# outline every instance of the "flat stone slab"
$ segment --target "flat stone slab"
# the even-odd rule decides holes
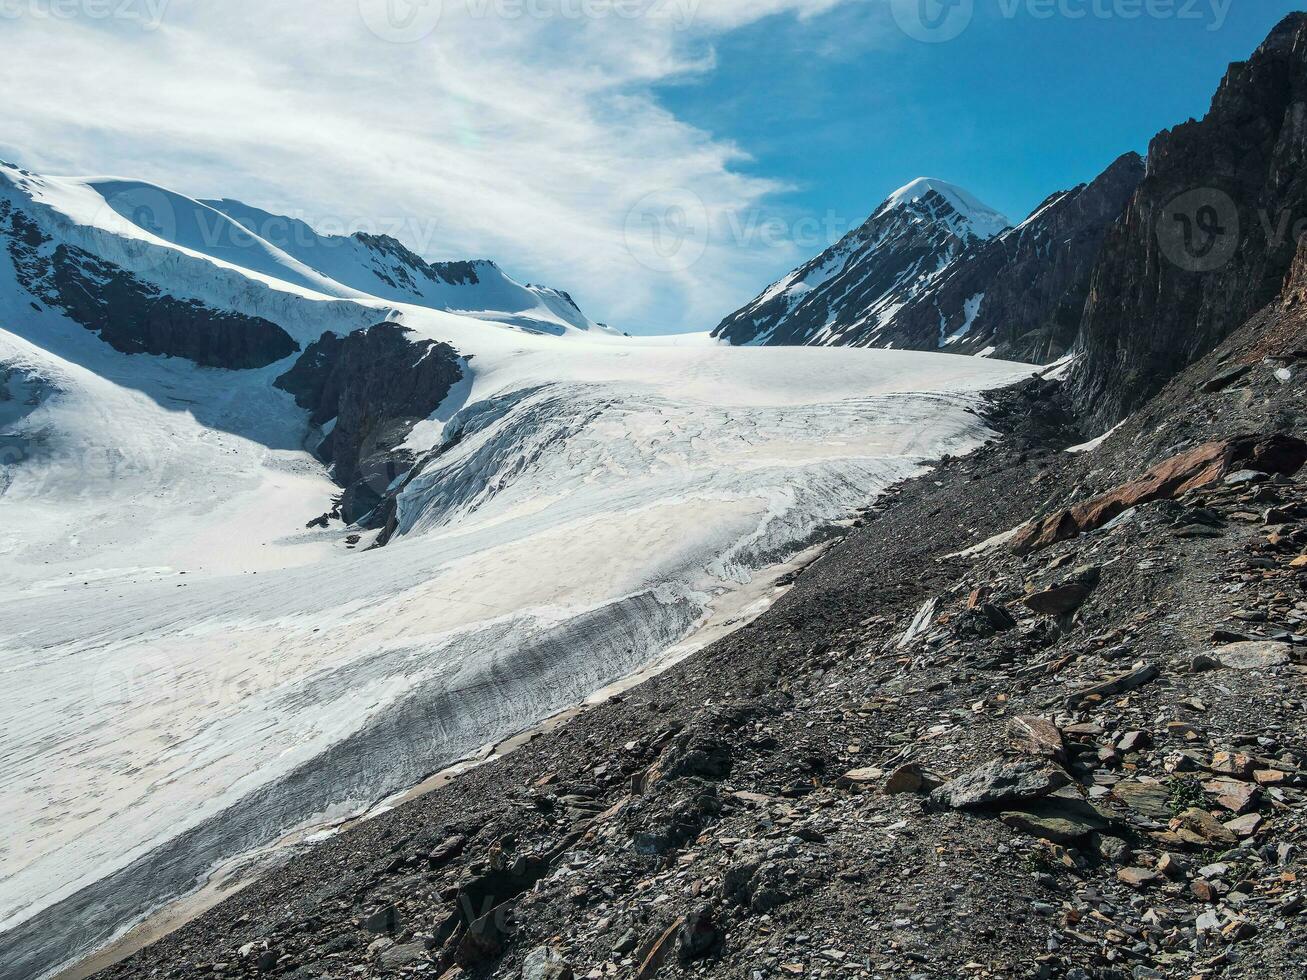
[[[838,783],[843,786],[860,787],[870,786],[879,782],[885,775],[884,770],[874,767],[867,767],[848,771],[839,779]]]
[[[1094,590],[1093,585],[1077,582],[1072,582],[1056,585],[1042,591],[1027,595],[1023,600],[1024,604],[1034,612],[1042,615],[1053,616],[1069,615],[1079,609],[1088,599]]]
[[[1172,815],[1169,788],[1162,783],[1151,783],[1134,780],[1123,780],[1112,787],[1111,797],[1128,808],[1147,817],[1157,819],[1169,819]]]
[[[1269,669],[1290,663],[1290,652],[1292,648],[1289,644],[1270,641],[1237,642],[1217,649],[1212,653],[1225,668],[1237,670],[1254,670]]]
[[[932,802],[949,808],[964,810],[990,808],[1018,801],[1034,800],[1045,796],[1070,782],[1070,777],[1061,769],[1036,760],[1009,762],[996,760],[954,779],[935,790],[931,795]]]
[[[1022,805],[1019,809],[1004,811],[999,818],[1007,825],[1022,832],[1063,845],[1073,844],[1089,834],[1107,830],[1110,824],[1091,804],[1084,800],[1057,796],[1050,796]]]

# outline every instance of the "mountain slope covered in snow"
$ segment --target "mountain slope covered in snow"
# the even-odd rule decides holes
[[[216,866],[306,827],[355,813],[687,643],[729,594],[824,536],[884,487],[945,453],[965,453],[990,435],[974,413],[977,392],[1023,375],[1018,365],[902,352],[739,350],[704,338],[624,338],[555,313],[553,331],[486,300],[476,316],[431,308],[438,297],[485,283],[432,283],[410,302],[364,292],[368,274],[401,279],[366,242],[344,243],[331,261],[272,241],[201,234],[200,221],[236,221],[228,212],[137,182],[54,179],[6,168],[0,175],[0,513],[0,671],[12,696],[0,737],[1,816],[8,830],[0,887],[0,977],[30,980],[108,939],[160,903],[194,888]]]
[[[916,297],[929,290],[934,281],[956,258],[974,244],[991,239],[1010,225],[1009,220],[957,186],[932,178],[919,178],[891,194],[864,224],[830,248],[771,287],[716,327],[712,335],[737,345],[895,346],[891,340],[896,313]]]
[[[255,237],[267,241],[327,279],[369,296],[452,312],[464,312],[548,333],[561,333],[568,327],[584,330],[608,330],[585,316],[566,292],[541,286],[523,285],[510,278],[492,260],[428,262],[389,235],[358,232],[351,235],[320,234],[300,219],[272,214],[233,200],[203,202]]]

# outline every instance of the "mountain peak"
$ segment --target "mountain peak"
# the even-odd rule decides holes
[[[879,213],[891,208],[909,206],[928,201],[934,194],[943,199],[964,220],[974,236],[984,239],[992,238],[1011,226],[1011,222],[1006,216],[985,204],[965,189],[942,179],[930,177],[919,177],[893,192],[880,207]]]

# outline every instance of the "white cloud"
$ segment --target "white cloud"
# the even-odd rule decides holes
[[[745,157],[740,148],[675,118],[649,93],[651,84],[713,69],[713,38],[766,16],[816,16],[846,0],[442,0],[257,0],[0,0],[0,152],[38,170],[111,172],[154,180],[194,196],[228,196],[314,220],[373,228],[404,218],[408,243],[433,258],[494,257],[512,273],[572,290],[589,312],[618,326],[705,328],[797,254],[725,233],[778,186],[734,169]],[[674,210],[628,219],[632,206],[641,200]],[[393,43],[383,37],[419,34],[434,27],[416,43]],[[677,235],[689,237],[688,249],[676,249]]]

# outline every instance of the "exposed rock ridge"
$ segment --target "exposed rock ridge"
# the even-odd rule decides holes
[[[359,232],[354,235],[355,239],[380,256],[389,257],[393,262],[374,261],[373,268],[377,275],[394,287],[414,290],[418,288],[413,275],[421,276],[432,282],[456,285],[475,285],[480,281],[476,271],[477,261],[427,262],[392,236]]]
[[[971,233],[966,220],[939,191],[929,190],[917,200],[887,202],[859,229],[722,322],[713,333],[734,343],[848,345],[975,353],[1043,363],[1061,356],[1072,345],[1079,330],[1091,273],[1108,226],[1118,218],[1143,176],[1143,160],[1133,153],[1123,155],[1092,182],[1052,195],[1022,224],[994,236]]]
[[[1100,528],[1132,508],[1159,500],[1167,500],[1213,484],[1241,470],[1292,476],[1307,462],[1307,443],[1286,433],[1262,437],[1248,435],[1213,441],[1170,458],[1136,480],[1116,488],[1111,492],[1080,503],[1028,525],[1012,540],[1010,547],[1015,554],[1024,555]]]
[[[59,309],[120,352],[181,357],[206,367],[253,370],[276,362],[299,350],[299,346],[281,326],[264,318],[210,308],[197,300],[181,300],[117,267],[75,247],[62,244],[55,246],[22,211],[0,200],[0,232],[23,288],[39,303]]]
[[[929,286],[953,260],[981,238],[968,220],[941,191],[928,187],[919,196],[899,201],[888,199],[864,224],[720,323],[712,334],[735,344],[884,346],[897,336],[888,332],[896,311]]]
[[[984,351],[995,357],[1043,364],[1058,359],[1072,347],[1078,335],[1092,272],[1108,228],[1121,214],[1145,174],[1143,160],[1133,152],[1119,158],[1092,182],[1050,196],[1022,224],[993,239],[973,245],[948,268],[934,287],[896,314],[891,335],[899,347],[973,354]]]
[[[333,477],[345,490],[341,503],[341,515],[348,524],[362,519],[377,506],[392,483],[413,465],[413,454],[401,448],[415,425],[433,414],[464,374],[458,351],[446,343],[414,339],[411,330],[387,321],[342,337],[328,332],[308,347],[292,368],[276,380],[276,385],[292,394],[300,406],[309,410],[311,425],[331,428],[315,449],[316,456],[333,467]]]

